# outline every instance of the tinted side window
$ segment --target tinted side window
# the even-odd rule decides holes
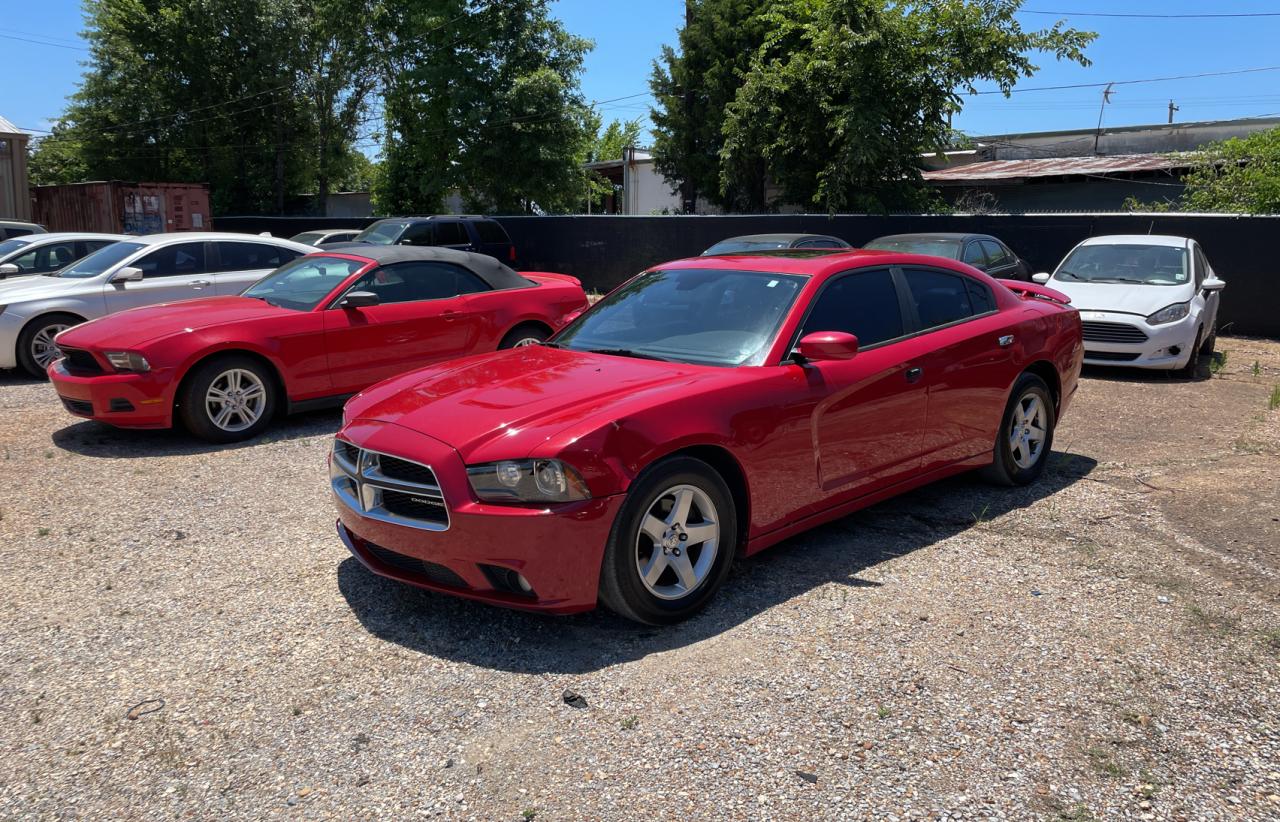
[[[975,280],[966,278],[965,282],[967,287],[973,314],[977,315],[996,310],[994,296],[988,288]]]
[[[220,258],[219,271],[237,271],[261,269],[274,269],[301,255],[294,251],[263,243],[219,242],[218,245]]]
[[[409,262],[381,267],[360,278],[349,290],[354,291],[367,291],[376,294],[382,304],[444,299],[475,292],[489,290],[487,284],[470,272],[451,264],[435,262]]]
[[[10,228],[5,231],[5,238],[9,238],[32,235],[33,231],[29,229],[19,228]]]
[[[1208,275],[1209,264],[1201,248],[1197,244],[1194,255],[1195,263],[1195,287],[1199,288]]]
[[[162,248],[147,255],[133,265],[141,269],[146,278],[197,274],[206,272],[204,241],[179,244]]]
[[[1013,263],[1013,258],[1006,248],[999,243],[988,240],[982,240],[981,244],[989,260],[989,266],[993,268],[1005,266]]]
[[[483,243],[499,243],[506,244],[510,243],[509,237],[500,224],[491,220],[480,220],[473,223],[478,235],[479,241]]]
[[[428,246],[434,244],[434,233],[432,223],[423,222],[410,225],[403,233],[398,242],[411,245]]]
[[[889,270],[877,270],[847,275],[827,285],[819,295],[804,325],[803,334],[824,331],[844,331],[857,336],[861,348],[901,336],[904,330],[897,292]]]
[[[470,239],[466,229],[460,221],[435,222],[436,234],[435,245],[461,245],[470,243]]]
[[[923,330],[957,321],[974,315],[966,285],[968,278],[958,275],[922,269],[906,269],[904,273]]]
[[[987,260],[979,242],[971,242],[965,246],[963,254],[962,261],[980,269],[984,269],[987,265]]]

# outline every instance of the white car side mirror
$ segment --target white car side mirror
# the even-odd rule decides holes
[[[1226,284],[1224,281],[1215,277],[1210,277],[1202,282],[1201,287],[1205,292],[1217,292],[1223,290]]]
[[[0,265],[0,279],[20,273],[21,271],[18,265],[11,263]]]
[[[1044,284],[1048,282],[1050,278],[1050,274],[1041,272],[1043,273],[1039,273],[1033,274],[1032,279],[1033,282],[1039,284]]]
[[[141,281],[145,275],[139,267],[129,267],[125,267],[116,272],[111,278],[111,283],[118,283],[134,281]]]

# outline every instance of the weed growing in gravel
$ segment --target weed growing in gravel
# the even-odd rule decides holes
[[[891,716],[892,710],[888,707],[884,705],[877,705],[877,719],[883,720]]]
[[[1188,607],[1188,614],[1192,623],[1201,629],[1219,634],[1221,636],[1226,636],[1234,632],[1238,628],[1239,617],[1217,614],[1212,614],[1197,605],[1193,604]]]
[[[1210,359],[1209,368],[1209,374],[1216,376],[1223,372],[1226,366],[1228,357],[1226,352],[1218,352]]]
[[[1273,388],[1268,401],[1268,410],[1274,410],[1280,407],[1280,384],[1276,384]]]
[[[1256,359],[1251,369],[1251,373],[1255,378],[1261,376],[1261,371],[1260,362]]]
[[[292,709],[292,716],[296,717],[300,716],[303,712],[301,708],[295,705]]]
[[[538,811],[534,808],[525,808],[521,813],[522,818],[528,822],[536,817]]]
[[[982,508],[980,512],[974,513],[970,512],[975,526],[980,526],[987,522],[987,515],[991,506],[988,504]]]
[[[1280,651],[1280,628],[1262,632],[1262,639],[1267,646],[1273,650]]]
[[[634,716],[628,716],[621,720],[620,726],[625,730],[631,730],[638,726],[638,718]]]
[[[45,527],[38,528],[37,534],[42,537],[47,536],[51,533],[50,529]]]
[[[1067,822],[1094,822],[1095,817],[1084,804],[1078,804],[1070,809],[1063,809],[1058,812],[1057,819]]]
[[[1085,751],[1092,766],[1101,774],[1113,778],[1119,779],[1125,777],[1125,771],[1109,751],[1098,747],[1091,747]]]
[[[46,450],[44,453],[44,459],[52,459],[54,456],[54,452],[51,450]]]

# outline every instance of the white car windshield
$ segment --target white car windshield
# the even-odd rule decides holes
[[[32,240],[14,238],[0,242],[0,261],[30,244]]]
[[[305,256],[286,264],[242,292],[242,296],[261,300],[271,305],[299,311],[311,311],[348,277],[367,264],[358,260],[320,256]]]
[[[731,270],[679,269],[646,272],[604,299],[553,339],[551,345],[568,349],[652,359],[722,366],[757,365],[762,361],[778,329],[807,278],[802,276]]]
[[[863,248],[871,250],[881,250],[941,257],[951,259],[959,259],[960,241],[955,239],[918,237],[889,237],[876,239],[866,244]]]
[[[87,256],[74,265],[48,275],[63,278],[90,278],[100,275],[134,253],[146,247],[144,244],[131,242],[118,242],[107,246]]]
[[[1179,247],[1132,244],[1116,245],[1082,245],[1073,250],[1054,273],[1053,279],[1066,283],[1075,282],[1159,285],[1181,285],[1190,281],[1187,250]]]

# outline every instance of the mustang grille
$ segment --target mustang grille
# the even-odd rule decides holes
[[[59,352],[64,358],[64,366],[70,373],[89,375],[103,374],[104,370],[93,355],[87,351],[78,349],[59,347]]]
[[[331,460],[330,478],[333,491],[344,504],[366,517],[396,524],[428,530],[445,530],[449,524],[448,508],[434,472],[429,466],[358,447],[344,440],[335,439]]]
[[[1148,341],[1148,336],[1138,327],[1123,323],[1091,321],[1083,321],[1082,326],[1083,340],[1090,341],[1112,343],[1142,343]]]

